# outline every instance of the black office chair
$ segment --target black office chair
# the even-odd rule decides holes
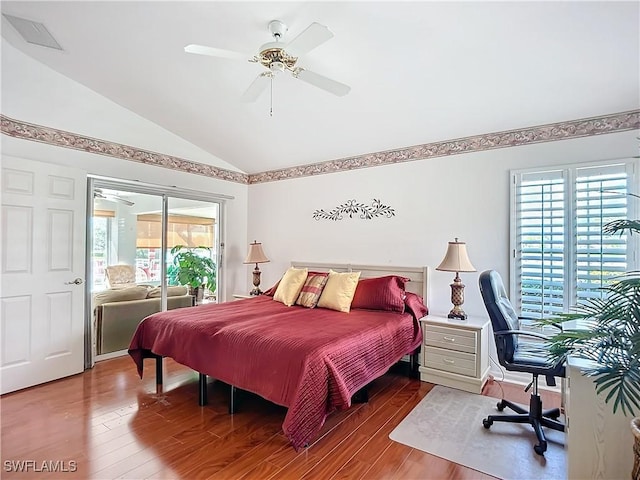
[[[508,371],[532,373],[533,381],[526,387],[525,392],[532,388],[529,411],[503,398],[497,405],[498,412],[507,407],[518,413],[514,415],[490,415],[482,421],[487,430],[494,422],[530,423],[533,427],[539,442],[534,448],[536,454],[543,455],[547,448],[547,442],[542,426],[564,432],[564,425],[557,420],[561,411],[557,408],[546,411],[542,411],[542,404],[538,391],[538,375],[544,376],[548,386],[556,386],[555,377],[565,377],[565,368],[563,362],[552,363],[547,359],[545,346],[536,347],[518,341],[519,336],[530,336],[547,339],[545,335],[520,330],[520,319],[516,314],[507,296],[501,277],[496,271],[490,270],[481,273],[479,280],[480,289],[493,329],[499,363]]]

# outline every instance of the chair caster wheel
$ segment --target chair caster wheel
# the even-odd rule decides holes
[[[547,443],[545,442],[541,442],[540,444],[534,445],[534,451],[539,455],[543,455],[544,453],[547,449]]]
[[[503,401],[499,401],[501,402],[498,402],[496,407],[499,412],[502,412],[504,409],[505,407],[505,403],[504,405]]]
[[[485,429],[489,429],[493,423],[493,421],[488,418],[484,418],[486,419],[483,419],[483,425]]]

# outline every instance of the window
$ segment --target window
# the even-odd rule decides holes
[[[522,323],[525,329],[536,319],[552,316],[565,312],[582,300],[603,295],[601,288],[619,274],[637,267],[634,244],[637,240],[627,235],[605,235],[602,230],[603,224],[616,219],[635,217],[634,199],[628,193],[635,193],[634,167],[638,162],[630,161],[613,164],[512,172],[513,185],[512,196],[512,234],[511,299],[519,315],[532,321]]]
[[[143,275],[141,281],[160,281],[161,261],[162,253],[161,249],[162,237],[162,231],[161,224],[162,218],[160,214],[138,214],[136,222],[136,263],[138,275]],[[172,258],[168,250],[178,245],[193,248],[203,246],[210,248],[215,248],[215,218],[181,215],[169,215],[167,229],[167,261],[170,265]]]
[[[110,248],[112,239],[113,223],[115,212],[108,210],[94,210],[92,219],[93,237],[93,248],[91,256],[93,277],[92,291],[105,288],[105,268],[112,263],[112,259],[113,255]]]

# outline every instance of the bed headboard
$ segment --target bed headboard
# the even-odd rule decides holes
[[[428,267],[408,267],[367,265],[347,264],[317,263],[311,262],[292,261],[291,266],[298,268],[307,268],[312,271],[326,272],[330,269],[337,272],[361,271],[361,278],[369,278],[390,275],[396,275],[405,277],[411,279],[405,286],[406,290],[420,295],[424,300],[425,305],[428,305]]]

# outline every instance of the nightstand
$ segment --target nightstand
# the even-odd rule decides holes
[[[421,380],[467,391],[474,393],[480,393],[488,377],[489,367],[489,320],[481,317],[468,317],[467,320],[450,319],[443,315],[429,315],[420,319],[423,332],[423,340],[421,357],[419,369]]]
[[[251,298],[255,298],[255,295],[243,294],[233,294],[232,296],[234,300],[246,299]]]

